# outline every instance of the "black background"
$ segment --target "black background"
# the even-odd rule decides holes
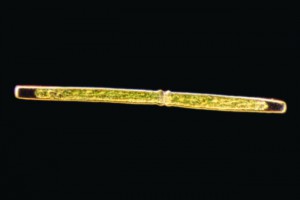
[[[3,64],[1,68],[1,126],[8,140],[9,198],[34,197],[38,198],[81,195],[86,198],[106,194],[113,199],[199,199],[230,199],[235,196],[242,197],[269,197],[270,195],[292,199],[300,198],[299,189],[299,146],[297,117],[299,96],[299,82],[295,63],[299,47],[298,19],[295,11],[283,8],[152,8],[94,9],[42,8],[8,8],[3,15]],[[22,101],[14,98],[13,89],[16,84],[111,87],[153,89],[279,98],[287,101],[289,111],[284,115],[233,113],[146,106],[135,106],[108,104]]]

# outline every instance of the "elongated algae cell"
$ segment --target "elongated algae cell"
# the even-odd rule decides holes
[[[86,102],[111,103],[147,105],[155,105],[171,107],[176,107],[192,109],[221,111],[242,112],[269,113],[276,113],[281,114],[286,112],[287,108],[285,101],[268,98],[234,96],[184,92],[177,92],[158,90],[128,89],[111,88],[91,87],[74,87],[52,86],[19,85],[15,87],[15,97],[19,99],[30,100],[53,101],[63,101]]]

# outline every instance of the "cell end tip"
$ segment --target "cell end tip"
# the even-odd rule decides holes
[[[287,106],[286,102],[279,100],[275,100],[273,101],[267,102],[268,106],[268,112],[274,113],[283,114],[287,112]]]
[[[29,86],[17,85],[16,85],[14,89],[14,94],[17,99],[30,99],[35,98],[35,88]]]
[[[15,86],[14,90],[14,94],[15,98],[20,99],[20,94],[19,96],[20,92],[19,94],[20,90],[20,86],[18,85],[16,86]]]

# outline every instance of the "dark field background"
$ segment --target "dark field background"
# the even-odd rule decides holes
[[[238,197],[299,199],[300,174],[299,149],[299,77],[296,62],[299,56],[299,19],[293,10],[282,8],[251,8],[247,9],[225,8],[152,8],[92,9],[42,8],[7,8],[3,15],[1,86],[1,133],[7,138],[9,198],[25,197],[38,199],[79,196],[86,198],[107,196],[111,199],[228,199]],[[23,101],[14,98],[13,89],[18,84],[73,86],[87,86],[156,89],[279,98],[287,101],[289,111],[283,115],[234,113],[205,111],[149,106],[139,106],[108,104]]]

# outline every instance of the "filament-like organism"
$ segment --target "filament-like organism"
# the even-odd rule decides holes
[[[15,96],[20,99],[31,100],[58,101],[92,102],[107,103],[135,104],[140,105],[155,105],[173,107],[187,108],[192,109],[221,111],[244,112],[267,113],[285,113],[287,108],[285,101],[263,98],[245,97],[197,93],[179,92],[156,90],[125,89],[111,88],[81,87],[34,86],[26,86],[20,85],[15,87]]]

